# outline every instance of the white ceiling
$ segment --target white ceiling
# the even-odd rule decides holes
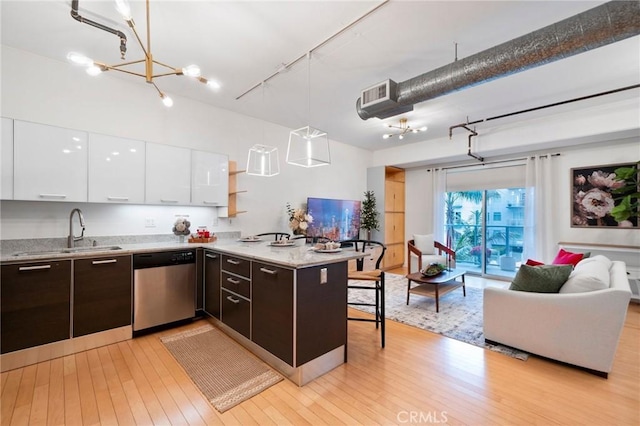
[[[185,77],[167,76],[154,81],[178,103],[182,96],[293,128],[309,125],[327,131],[331,139],[371,150],[445,137],[452,125],[552,103],[638,83],[640,72],[640,40],[636,37],[530,70],[418,104],[412,112],[387,119],[383,123],[398,124],[399,118],[406,117],[412,127],[429,126],[428,132],[383,140],[382,121],[376,118],[364,121],[357,115],[355,105],[362,89],[387,79],[400,82],[455,61],[455,42],[460,59],[599,5],[603,1],[390,1],[313,52],[311,60],[304,58],[240,99],[236,98],[277,71],[282,66],[301,56],[383,2],[377,1],[179,1],[151,0],[151,50],[156,60],[179,68],[196,62],[205,76],[218,80],[223,87],[215,92]],[[119,39],[114,35],[75,21],[70,15],[70,1],[1,1],[2,44],[63,61],[69,51],[81,52],[95,60],[111,64],[120,63]],[[131,31],[115,10],[114,1],[80,0],[80,15],[125,32],[129,38],[127,60],[143,59],[143,55]],[[145,2],[134,0],[131,5],[138,32],[146,43]],[[142,78],[110,71],[97,78],[110,76],[145,83]],[[631,90],[613,97],[638,97],[638,90]],[[150,86],[148,96],[158,96]]]

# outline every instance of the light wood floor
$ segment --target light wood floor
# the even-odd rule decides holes
[[[223,414],[212,408],[159,341],[159,336],[177,331],[171,330],[6,372],[1,374],[1,425],[49,424],[58,425],[243,424],[294,424],[455,424],[488,425],[503,424],[640,425],[640,305],[631,304],[612,372],[606,380],[576,369],[535,357],[525,362],[395,322],[387,321],[387,344],[385,349],[379,348],[379,335],[371,323],[349,322],[349,362],[301,388],[285,380]],[[197,326],[197,322],[181,328]]]

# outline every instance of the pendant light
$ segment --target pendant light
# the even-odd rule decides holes
[[[330,158],[329,143],[327,133],[321,130],[309,126],[290,131],[286,160],[288,164],[304,167],[315,167],[331,164]],[[311,120],[311,52],[307,52],[308,64],[308,119]]]
[[[256,144],[249,150],[246,169],[246,174],[265,177],[271,177],[279,174],[279,163],[278,148],[262,144]],[[262,88],[263,108],[265,104],[264,89],[265,83],[262,81]],[[262,140],[265,141],[265,126],[263,120],[262,125]]]

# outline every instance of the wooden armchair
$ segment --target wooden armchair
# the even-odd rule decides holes
[[[455,251],[439,242],[433,240],[433,235],[414,235],[414,239],[408,241],[407,261],[408,273],[418,272],[431,263],[440,263],[450,267],[454,267],[456,255]],[[430,246],[432,241],[433,248]]]

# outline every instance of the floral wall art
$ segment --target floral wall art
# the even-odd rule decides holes
[[[626,209],[630,199],[635,199],[637,204],[637,163],[629,163],[583,168],[577,168],[571,169],[572,197],[571,227],[602,227],[627,229],[639,227],[636,203],[634,214],[619,216],[617,210]],[[628,172],[630,168],[635,171],[631,173],[622,173],[622,171]]]

